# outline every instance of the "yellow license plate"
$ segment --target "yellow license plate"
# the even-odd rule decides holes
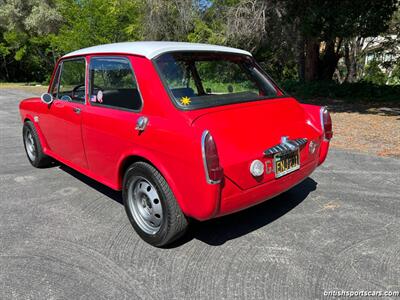
[[[299,169],[300,167],[300,158],[299,151],[297,150],[295,151],[283,154],[279,154],[279,153],[274,156],[275,173],[275,177],[278,178]]]

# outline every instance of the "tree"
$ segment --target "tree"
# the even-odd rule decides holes
[[[61,16],[56,9],[55,2],[50,0],[46,1],[34,0],[1,0],[0,19],[0,54],[2,58],[1,68],[5,75],[0,75],[0,79],[13,80],[29,80],[35,78],[39,80],[43,80],[45,75],[51,71],[53,62],[51,49],[49,48],[50,42],[46,35],[57,32],[62,20]]]
[[[144,0],[144,6],[142,24],[142,33],[144,38],[150,40],[188,41],[188,35],[194,30],[195,22],[199,20],[200,8],[201,6],[199,1],[189,0]]]
[[[309,81],[314,80],[331,80],[336,68],[341,54],[342,44],[344,39],[358,36],[362,37],[375,36],[385,31],[393,13],[396,9],[397,5],[397,0],[292,0],[285,0],[286,12],[286,16],[288,20],[296,20],[299,26],[299,32],[304,38],[304,47],[305,59],[304,57],[305,80]]]
[[[58,34],[52,37],[52,44],[60,56],[68,52],[86,47],[102,44],[120,42],[140,39],[140,33],[139,26],[141,19],[141,14],[142,10],[141,1],[123,0],[111,0],[107,1],[99,0],[58,0],[58,9],[63,17],[64,22],[60,29]]]
[[[193,33],[189,34],[189,41],[202,42],[225,45],[244,49],[253,53],[255,57],[267,71],[275,78],[279,80],[285,78],[296,78],[296,65],[294,59],[295,50],[297,37],[296,26],[293,22],[289,23],[283,21],[282,17],[284,6],[279,2],[272,0],[215,0],[201,15],[200,21],[195,22],[195,27]]]
[[[29,33],[32,35],[36,34],[41,35],[45,35],[51,33],[55,33],[58,29],[62,21],[62,17],[57,10],[55,5],[55,1],[51,0],[44,1],[38,0],[3,0],[1,4],[0,17],[1,22],[6,29]]]
[[[39,81],[48,80],[57,58],[68,52],[93,45],[139,39],[141,35],[139,26],[142,13],[142,0],[112,0],[108,1],[96,0],[0,0],[2,5],[0,11],[0,51],[1,65],[0,80],[34,80]]]
[[[398,50],[400,46],[400,16],[398,11],[389,23],[390,18],[399,0],[205,0],[4,0],[0,0],[0,80],[45,80],[44,73],[49,76],[57,58],[67,52],[86,47],[100,44],[134,40],[170,40],[211,43],[242,48],[250,51],[266,70],[275,78],[279,80],[285,79],[330,80],[338,65],[339,58],[344,57],[346,68],[342,66],[341,79],[351,82],[358,80],[361,73],[360,67],[365,38],[378,35],[388,29],[387,34],[381,34],[385,37],[384,48],[385,53],[392,53],[400,64]],[[394,66],[381,65],[391,71]]]

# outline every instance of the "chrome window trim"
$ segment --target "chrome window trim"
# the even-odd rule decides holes
[[[210,132],[208,130],[204,130],[202,134],[201,141],[201,145],[203,164],[204,168],[207,182],[210,184],[217,184],[221,183],[222,179],[215,181],[210,179],[208,173],[208,169],[206,161],[205,146],[205,141],[208,134],[209,136]]]
[[[57,98],[58,94],[59,87],[60,83],[61,69],[62,65],[62,61],[58,63],[57,68],[54,74],[50,87],[48,91],[53,97],[55,99]],[[53,93],[53,92],[56,87],[56,91],[54,96]]]

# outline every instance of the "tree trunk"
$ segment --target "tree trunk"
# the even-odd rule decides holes
[[[298,74],[300,82],[305,80],[305,41],[303,37],[301,36],[300,36],[297,42],[297,58]]]
[[[339,59],[339,55],[335,48],[336,42],[337,41],[334,40],[327,42],[326,45],[323,58],[320,65],[319,74],[319,79],[322,80],[332,80],[333,75],[337,67]],[[336,47],[340,48],[340,44]]]
[[[352,39],[353,40],[347,42],[345,46],[345,63],[347,70],[347,72],[345,80],[347,82],[356,82],[358,78],[358,70],[357,59],[362,46],[362,38],[356,37],[358,38]]]
[[[344,59],[347,71],[344,81],[347,82],[349,82],[350,74],[351,64],[350,59],[350,55],[349,42],[346,42],[344,46]]]
[[[317,40],[310,38],[306,40],[306,46],[305,67],[305,72],[304,77],[306,81],[311,81],[316,80],[318,79],[319,59],[319,50],[320,44]]]
[[[5,78],[7,82],[8,80],[9,82],[10,78],[8,70],[7,63],[5,56],[3,56],[3,65],[5,72]]]

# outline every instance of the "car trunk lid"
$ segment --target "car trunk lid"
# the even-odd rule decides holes
[[[256,159],[261,160],[268,169],[273,167],[273,156],[264,155],[265,150],[280,144],[282,137],[287,137],[291,140],[305,138],[309,141],[318,138],[318,133],[307,121],[307,116],[301,105],[292,98],[278,98],[226,106],[215,109],[210,109],[203,113],[198,112],[193,118],[193,125],[204,130],[207,129],[212,135],[216,143],[221,164],[224,170],[224,174],[242,189],[247,189],[271,180],[275,180],[275,174],[265,172],[261,177],[253,177],[250,172],[250,163]],[[303,165],[316,158],[309,155],[307,144],[300,149],[300,164]]]

